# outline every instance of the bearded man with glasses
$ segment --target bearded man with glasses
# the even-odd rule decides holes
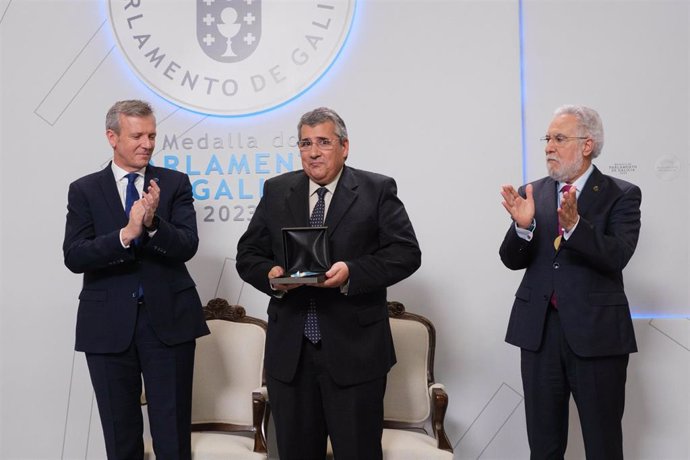
[[[287,173],[266,181],[260,202],[245,233],[238,242],[237,269],[243,280],[270,296],[265,361],[268,391],[275,423],[279,457],[283,460],[322,460],[326,457],[327,437],[331,439],[335,458],[376,460],[382,458],[383,402],[387,374],[396,360],[388,318],[386,288],[415,273],[421,262],[421,254],[414,231],[392,178],[346,166],[350,145],[345,124],[338,114],[327,108],[319,108],[303,115],[298,126],[302,170]],[[286,262],[283,249],[282,228],[306,226],[326,226],[331,259],[335,261],[325,273],[325,280],[317,284],[272,284],[270,280],[285,276]]]
[[[637,350],[629,306],[624,290],[622,271],[634,253],[639,238],[641,190],[629,182],[602,174],[591,162],[602,150],[604,139],[602,122],[597,112],[590,108],[579,106],[562,106],[556,111],[544,138],[548,176],[515,190],[511,185],[502,185],[503,205],[513,219],[499,250],[504,265],[513,270],[527,270],[516,293],[505,341],[521,348],[521,364],[528,437],[532,459],[563,459],[567,445],[569,400],[572,393],[578,410],[587,460],[623,460],[622,428],[628,355]]]

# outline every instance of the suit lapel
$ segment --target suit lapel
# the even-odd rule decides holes
[[[546,178],[543,184],[544,189],[538,194],[535,193],[535,200],[539,200],[535,204],[537,208],[543,210],[545,222],[538,222],[537,225],[544,228],[546,234],[550,236],[552,240],[558,235],[557,195],[557,184],[552,178]]]
[[[350,168],[344,166],[343,171],[334,194],[329,205],[325,220],[324,225],[329,227],[329,235],[331,235],[342,220],[348,210],[357,198],[356,187],[357,189],[357,182]],[[296,176],[295,181],[285,198],[285,207],[288,211],[290,224],[286,226],[309,226],[309,180],[307,174],[301,174]]]
[[[110,163],[100,172],[99,183],[103,197],[109,207],[110,213],[117,220],[118,225],[125,226],[127,223],[127,219],[114,176],[112,170]]]
[[[308,176],[303,173],[296,176],[295,183],[291,186],[289,191],[285,198],[285,206],[288,211],[291,224],[285,226],[290,227],[294,226],[296,227],[309,226],[309,195]]]
[[[158,178],[157,168],[149,164],[145,171],[143,189],[146,193],[147,192],[151,180],[154,180],[157,184],[159,181],[159,176]]]
[[[325,221],[325,225],[329,227],[329,235],[332,235],[349,209],[358,197],[357,190],[358,184],[355,176],[352,170],[348,167],[344,165],[343,171],[337,186],[336,190],[329,206]]]
[[[604,176],[595,166],[593,171],[587,180],[582,191],[580,193],[577,200],[578,213],[584,217],[597,198],[604,190],[605,186]]]

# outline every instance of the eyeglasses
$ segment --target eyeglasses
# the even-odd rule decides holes
[[[313,144],[315,144],[319,150],[325,150],[323,151],[334,149],[335,143],[339,139],[331,139],[319,137],[313,141],[310,139],[304,139],[297,142],[298,148],[302,151],[307,151],[311,150]]]
[[[557,134],[554,136],[547,135],[539,139],[543,141],[548,144],[552,139],[556,145],[561,145],[570,140],[577,139],[586,139],[590,138],[586,136],[585,137],[579,136],[566,136],[561,134]]]

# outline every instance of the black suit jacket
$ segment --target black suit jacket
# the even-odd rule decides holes
[[[322,349],[327,358],[330,375],[338,384],[349,385],[384,376],[396,361],[387,313],[386,288],[412,274],[421,264],[421,254],[412,226],[402,203],[398,198],[395,181],[391,178],[345,166],[330,204],[325,221],[327,227],[332,261],[343,261],[348,265],[350,277],[348,294],[344,295],[337,289],[302,287],[289,291],[281,298],[276,298],[266,275],[275,264],[285,267],[281,228],[309,226],[308,178],[302,170],[281,175],[266,182],[263,196],[245,233],[238,242],[237,269],[242,278],[271,297],[268,308],[269,323],[265,359],[266,371],[275,378],[287,382],[292,381],[299,359],[303,334],[306,308],[310,298],[316,299],[318,315],[322,336]]]
[[[184,264],[195,254],[198,246],[196,219],[190,182],[186,174],[148,165],[145,174],[145,188],[155,177],[161,189],[160,201],[157,211],[160,221],[158,230],[151,239],[145,231],[140,245],[123,248],[118,233],[128,222],[110,164],[105,169],[78,179],[69,186],[68,210],[63,248],[65,265],[73,272],[84,274],[77,318],[75,350],[96,353],[122,352],[130,343],[133,336],[138,306],[139,286],[142,286],[151,323],[159,339],[169,345],[190,341],[209,332],[203,317],[200,300],[193,281]]]
[[[532,241],[528,242],[518,237],[513,225],[508,230],[499,251],[501,259],[507,267],[514,270],[527,269],[516,293],[505,341],[533,352],[540,347],[545,317],[552,291],[557,293],[558,311],[564,334],[570,346],[577,355],[587,357],[626,354],[637,350],[628,301],[625,294],[622,272],[634,252],[639,237],[641,192],[636,185],[602,174],[596,167],[578,195],[577,203],[580,220],[571,237],[555,250],[553,240],[558,235],[557,198],[557,183],[548,176],[533,183],[537,225]],[[524,186],[518,192],[524,197]]]

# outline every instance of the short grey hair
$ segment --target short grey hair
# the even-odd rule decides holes
[[[592,152],[592,158],[597,158],[600,154],[603,148],[604,142],[604,133],[602,120],[596,110],[588,107],[575,105],[563,105],[555,110],[554,117],[562,115],[572,115],[576,117],[578,121],[580,131],[579,135],[583,136],[587,136],[592,139],[594,144]]]
[[[126,100],[116,102],[109,110],[106,116],[106,130],[112,130],[115,134],[120,134],[120,130],[119,115],[137,117],[141,118],[151,116],[153,115],[153,110],[149,103],[141,100]]]
[[[313,110],[302,115],[297,127],[298,129],[298,139],[301,134],[301,128],[305,125],[311,127],[328,122],[333,122],[335,127],[335,133],[339,138],[341,145],[348,137],[347,130],[344,122],[340,116],[332,109],[324,107],[320,107]]]

